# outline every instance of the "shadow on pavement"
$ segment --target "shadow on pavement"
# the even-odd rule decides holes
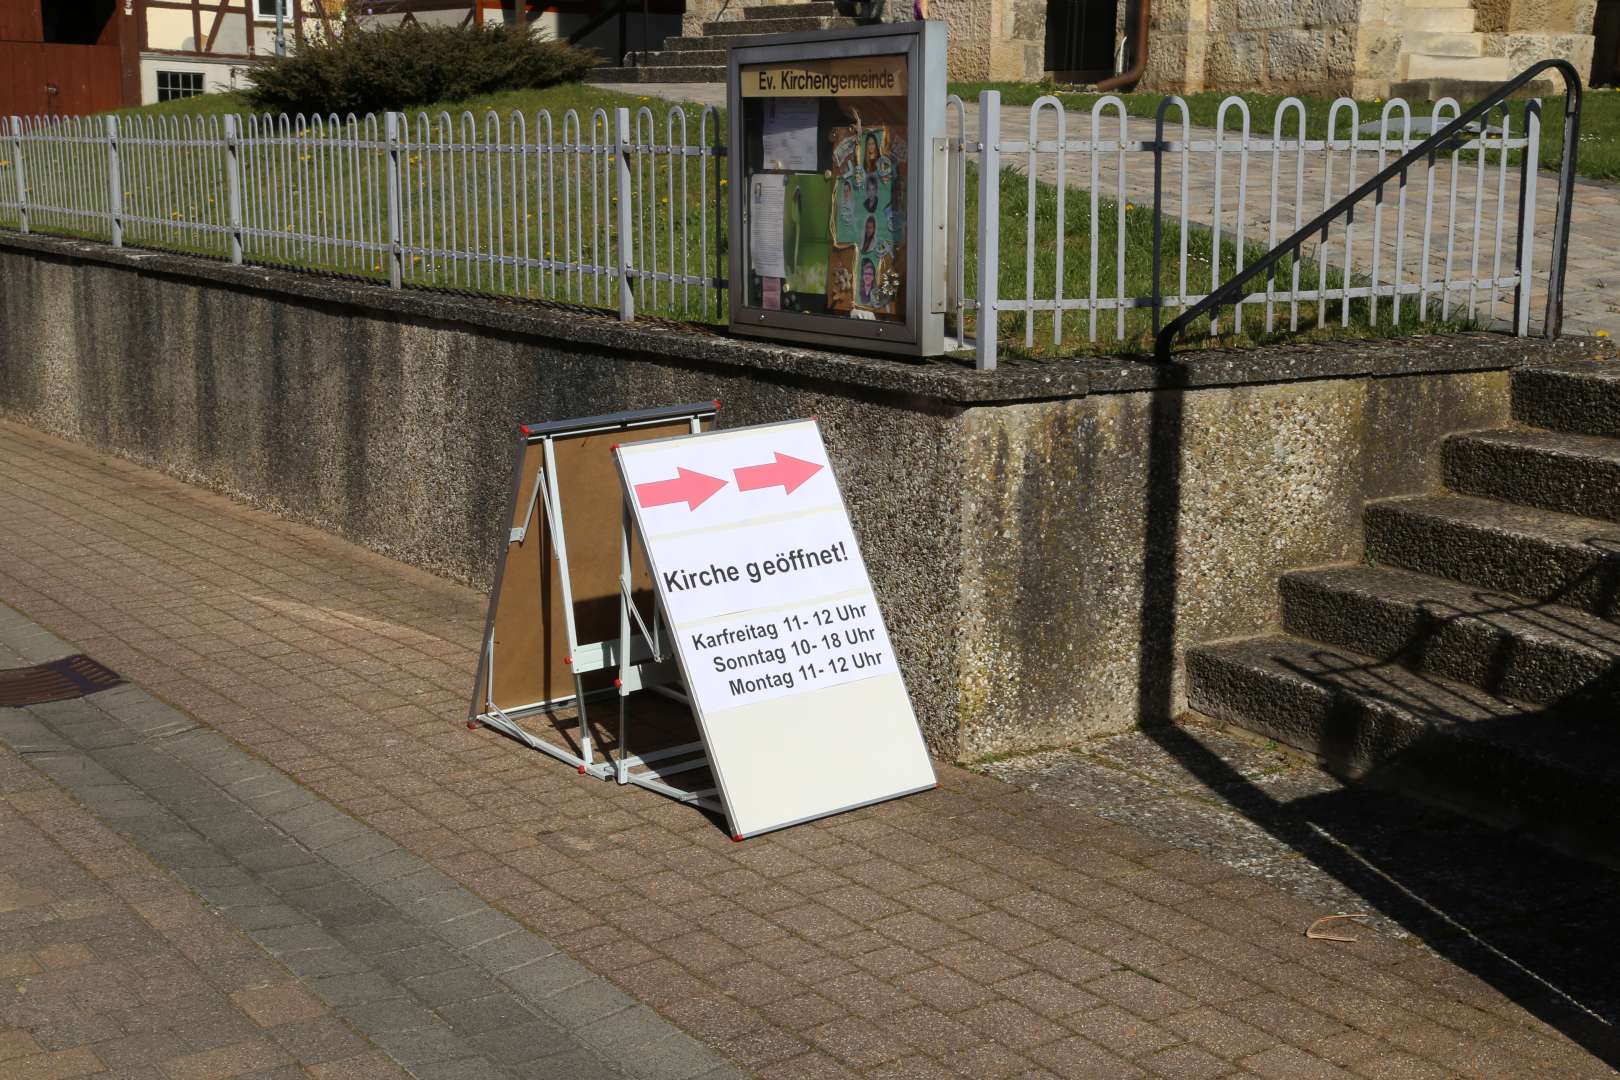
[[[1185,371],[1178,365],[1164,365],[1153,398],[1147,483],[1137,709],[1143,732],[1217,797],[1373,905],[1380,913],[1610,1065],[1620,1067],[1620,951],[1615,946],[1620,874],[1549,851],[1507,833],[1453,821],[1435,828],[1433,814],[1414,817],[1410,800],[1362,785],[1285,802],[1249,779],[1182,729],[1164,724],[1171,713],[1177,622],[1177,555],[1180,519]],[[1458,844],[1458,835],[1474,836],[1476,842]]]

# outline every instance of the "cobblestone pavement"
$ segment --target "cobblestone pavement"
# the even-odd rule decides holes
[[[1098,1077],[1577,1077],[1614,1075],[1594,1054],[1614,1052],[1558,1003],[1513,987],[1513,998],[1463,967],[1375,931],[1350,944],[1307,940],[1301,931],[1326,910],[1149,834],[983,776],[944,766],[941,789],[735,844],[706,816],[647,792],[581,777],[495,733],[461,724],[485,602],[474,592],[83,447],[0,422],[0,599],[136,682],[234,742],[521,923],[748,1071],[765,1078]]]
[[[387,1078],[404,1075],[281,965],[213,914],[201,899],[10,749],[0,748],[0,1075],[12,1080],[41,1080],[111,1074],[131,1080],[227,1077]],[[53,748],[33,744],[26,753],[33,762],[54,755]],[[18,713],[0,709],[0,723],[9,726]],[[13,664],[0,644],[0,667]]]
[[[1174,727],[1097,739],[1073,748],[996,761],[979,767],[987,773],[1254,875],[1290,894],[1340,913],[1360,912],[1391,937],[1407,938],[1490,978],[1493,983],[1561,997],[1570,1008],[1589,1010],[1602,1025],[1620,1024],[1620,986],[1610,950],[1591,947],[1607,935],[1620,885],[1620,871],[1566,856],[1450,812],[1389,792],[1344,784],[1274,744],[1191,720]]]
[[[1620,331],[1620,255],[1611,239],[1620,232],[1620,185],[1578,179],[1571,229],[1565,297],[1566,332]],[[1448,161],[1441,160],[1434,171],[1436,228],[1430,260],[1431,280],[1439,280],[1449,235],[1454,277],[1467,277],[1475,245],[1473,226],[1477,166],[1465,163],[1457,171],[1456,227],[1445,227],[1453,173]],[[1389,282],[1397,254],[1401,255],[1405,283],[1417,281],[1426,178],[1421,169],[1410,174],[1404,248],[1398,253],[1393,239],[1397,190],[1390,190],[1382,228],[1380,282]],[[1557,189],[1556,176],[1543,171],[1537,184],[1536,263],[1532,326],[1540,327]],[[1272,216],[1270,194],[1271,155],[1257,152],[1252,158],[1245,205],[1246,239],[1264,243]],[[1211,154],[1200,153],[1189,167],[1188,220],[1208,226],[1213,220],[1214,173]],[[677,84],[615,84],[607,88],[633,94],[724,106],[722,84]],[[1484,180],[1479,274],[1487,275],[1497,252],[1497,175],[1494,155]],[[1295,219],[1294,156],[1281,155],[1277,223],[1279,239],[1291,233]],[[1147,155],[1131,154],[1127,165],[1123,197],[1138,204],[1152,203],[1152,167]],[[1322,211],[1325,172],[1319,152],[1307,156],[1301,222]],[[1506,189],[1507,226],[1500,243],[1504,274],[1510,272],[1516,244],[1510,224],[1518,194],[1517,175],[1511,169]],[[1225,172],[1223,227],[1229,239],[1236,224],[1237,155],[1229,153]],[[1030,108],[1003,106],[1001,128],[1004,141],[1028,141]],[[1371,268],[1371,206],[1359,213],[1353,266],[1364,273]],[[1179,159],[1172,155],[1165,160],[1164,205],[1167,216],[1178,217],[1181,209]],[[1487,290],[1478,291],[1478,319],[1505,321],[1512,303],[1511,292],[1503,289],[1493,310]],[[1090,185],[1089,157],[1069,154],[1065,181],[1076,188]],[[1115,161],[1103,156],[1098,187],[1104,197],[1116,197],[1120,189]],[[1025,235],[1002,236],[1002,263],[1020,264],[1027,246]],[[1128,139],[1147,142],[1155,137],[1154,121],[1133,117],[1128,120]],[[1072,139],[1090,136],[1089,112],[1069,114],[1067,135]],[[1039,140],[1052,140],[1058,134],[1055,113],[1046,108],[1036,129]],[[1038,155],[1035,174],[1050,183],[1057,179],[1054,154]],[[1334,159],[1333,191],[1346,194],[1347,163],[1341,153]],[[1192,263],[1188,291],[1196,294],[1207,281],[1208,265]],[[968,138],[978,139],[977,101],[964,103]],[[1178,287],[1175,252],[1167,253],[1166,292],[1172,295]],[[1376,154],[1360,153],[1356,173],[1363,181],[1375,171]],[[1333,232],[1329,265],[1343,266],[1342,232]],[[1113,296],[1113,267],[1100,268],[1099,295]],[[1256,137],[1272,131],[1272,117],[1256,115],[1251,122]],[[1561,139],[1557,116],[1544,118],[1543,138]],[[1004,165],[1023,172],[1029,167],[1026,155],[1005,155]],[[1111,111],[1102,126],[1103,138],[1118,132],[1117,118]],[[1071,313],[1065,334],[1072,338],[1086,314]],[[1106,339],[1112,327],[1112,314],[1101,313],[1098,332]],[[1450,299],[1453,306],[1468,304],[1467,290],[1457,290]],[[1213,139],[1212,129],[1193,127],[1193,139]],[[1288,309],[1280,305],[1277,318],[1285,324]]]
[[[23,819],[7,835],[0,902],[23,910],[14,937],[0,928],[0,969],[20,978],[0,1024],[13,1028],[18,1061],[0,1061],[0,1076],[43,1077],[94,1075],[105,1067],[127,1077],[363,1077],[474,1078],[533,1077],[735,1080],[741,1073],[391,841],[137,687],[125,686],[77,699],[0,712],[0,789],[14,787]],[[0,607],[0,665],[10,648],[27,664],[68,655],[72,650],[8,608]],[[157,933],[166,935],[182,955],[165,956]],[[85,874],[111,879],[99,893]],[[76,854],[85,869],[60,865]],[[37,822],[49,836],[28,835]]]

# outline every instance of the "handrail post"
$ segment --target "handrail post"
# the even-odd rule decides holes
[[[1565,97],[1564,137],[1558,198],[1552,242],[1547,299],[1543,335],[1548,338],[1557,338],[1561,331],[1564,285],[1575,178],[1579,146],[1579,127],[1580,97],[1578,84],[1570,88]]]
[[[1000,156],[999,137],[1001,101],[999,91],[985,90],[979,96],[979,135],[981,144],[978,209],[977,285],[978,289],[975,347],[975,367],[980,370],[994,370],[997,365],[997,337],[999,265]]]
[[[1162,171],[1165,144],[1164,135],[1164,116],[1171,97],[1163,98],[1156,112],[1153,151],[1153,204],[1151,270],[1152,307],[1151,311],[1152,329],[1156,335],[1161,329],[1163,305],[1161,270],[1163,227]],[[1212,257],[1212,266],[1219,268],[1219,250]],[[1116,213],[1123,216],[1126,212],[1126,206],[1116,206]],[[1214,219],[1218,231],[1220,209],[1217,205]]]
[[[227,113],[224,117],[224,136],[226,160],[228,231],[230,262],[238,266],[244,262],[244,256],[238,116]]]
[[[635,317],[635,304],[631,276],[634,267],[632,237],[632,197],[630,111],[628,107],[620,107],[615,110],[615,147],[617,212],[616,217],[618,238],[619,317],[622,322],[633,322]]]
[[[1528,336],[1529,331],[1534,262],[1534,225],[1541,125],[1541,104],[1538,98],[1525,103],[1526,144],[1521,161],[1521,178],[1518,217],[1516,229],[1516,281],[1514,331],[1517,336]]]
[[[10,119],[10,136],[16,200],[19,218],[19,231],[25,235],[30,233],[30,216],[28,211],[27,198],[28,191],[23,150],[23,122],[21,117],[13,115]]]
[[[123,246],[124,238],[122,191],[118,116],[109,114],[106,118],[107,162],[107,181],[109,197],[109,217],[111,245],[116,248]]]
[[[389,258],[389,284],[391,289],[401,289],[403,282],[403,251],[401,211],[401,177],[399,113],[390,110],[385,113],[385,139],[387,150],[387,215]]]

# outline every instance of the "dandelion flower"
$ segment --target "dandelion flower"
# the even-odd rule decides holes
[[[1610,337],[1610,331],[1599,329],[1601,330],[1596,331],[1596,336],[1599,338],[1606,338]]]

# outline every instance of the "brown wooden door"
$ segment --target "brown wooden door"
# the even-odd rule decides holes
[[[48,43],[0,41],[0,115],[78,115],[118,108],[122,105],[120,49],[115,45],[69,45]]]

